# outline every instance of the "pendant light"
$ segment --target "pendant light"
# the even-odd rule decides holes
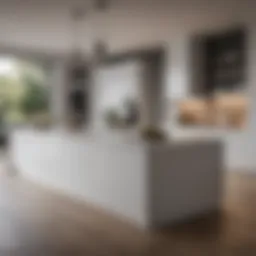
[[[91,78],[93,71],[92,69],[103,61],[106,56],[106,45],[101,37],[102,35],[101,33],[97,35],[96,43],[94,44],[92,57],[86,55],[83,49],[82,34],[82,30],[86,16],[90,13],[85,11],[85,6],[81,6],[76,6],[71,10],[72,32],[72,48],[70,57],[68,62],[67,79],[68,114],[69,118],[68,123],[73,127],[78,128],[83,126],[83,124],[87,124],[89,120],[90,110],[90,103],[89,105],[91,90]],[[102,0],[95,0],[93,10],[102,13],[106,10],[107,6],[107,2]]]

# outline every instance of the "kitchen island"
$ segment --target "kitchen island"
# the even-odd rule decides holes
[[[148,228],[170,224],[189,219],[218,209],[220,205],[223,173],[222,156],[222,144],[216,140],[197,140],[189,139],[158,143],[147,143],[137,139],[103,139],[82,133],[76,133],[61,131],[40,131],[27,129],[14,131],[11,137],[10,157],[12,162],[23,177],[70,196],[76,199],[82,200],[144,228]]]

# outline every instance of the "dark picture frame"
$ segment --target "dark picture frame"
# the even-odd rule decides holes
[[[231,29],[217,34],[207,36],[204,38],[202,47],[203,53],[203,62],[204,64],[203,71],[205,75],[204,84],[204,93],[211,94],[218,90],[223,91],[233,91],[241,88],[241,86],[244,86],[246,81],[246,66],[247,61],[246,50],[246,30],[242,28],[235,29]]]

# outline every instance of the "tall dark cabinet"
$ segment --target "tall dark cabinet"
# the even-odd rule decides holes
[[[84,61],[79,61],[73,62],[69,66],[67,74],[67,100],[69,115],[69,123],[74,126],[78,128],[88,123],[89,115],[89,102],[90,82],[89,71],[88,67]]]

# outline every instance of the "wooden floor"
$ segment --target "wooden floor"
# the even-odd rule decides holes
[[[11,255],[20,256],[74,256],[78,255],[91,256],[109,255],[142,256],[152,255],[159,256],[165,255],[172,256],[180,255],[184,256],[188,255],[194,256],[229,255],[256,256],[256,177],[234,174],[227,177],[225,195],[221,214],[214,215],[163,230],[157,230],[151,233],[139,230],[131,225],[126,224],[109,216],[82,204],[52,193],[19,178],[0,177],[0,256],[7,256]]]

